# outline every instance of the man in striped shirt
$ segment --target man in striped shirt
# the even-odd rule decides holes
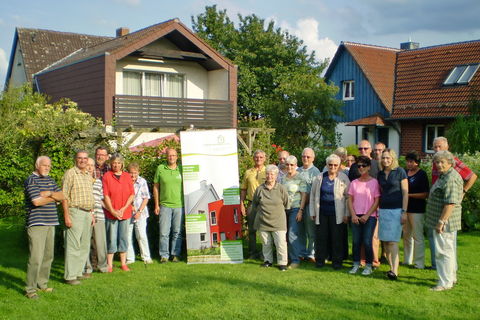
[[[54,244],[55,226],[59,224],[56,205],[56,202],[64,200],[63,193],[52,178],[48,176],[51,168],[51,159],[45,156],[41,156],[37,158],[35,165],[35,170],[27,179],[24,184],[25,188],[25,198],[27,213],[27,230],[30,254],[27,269],[26,292],[26,296],[31,299],[38,299],[37,291],[50,292],[54,290],[47,285],[49,279],[50,271],[54,255]]]
[[[91,226],[94,222],[93,209],[94,209],[93,186],[92,176],[87,172],[88,154],[86,151],[78,151],[75,157],[75,165],[72,169],[67,170],[63,178],[63,192],[66,198],[62,203],[64,214],[65,225],[67,229],[65,233],[65,271],[64,278],[66,283],[72,285],[76,285],[80,284],[79,280],[83,279],[88,276],[83,274],[84,267],[90,250]]]

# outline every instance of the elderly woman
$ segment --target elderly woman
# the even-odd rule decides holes
[[[427,227],[434,229],[433,237],[436,250],[435,254],[436,262],[436,268],[439,279],[437,285],[430,289],[434,291],[441,291],[451,289],[456,282],[456,232],[461,229],[461,203],[463,196],[463,181],[460,175],[453,167],[455,161],[453,155],[447,151],[439,151],[434,155],[433,160],[439,172],[440,176],[430,190],[429,200],[426,209],[426,219],[425,223]]]
[[[255,229],[259,231],[263,244],[262,249],[264,258],[264,262],[261,266],[267,268],[273,266],[273,255],[272,244],[275,244],[277,255],[277,263],[280,271],[286,271],[288,262],[286,236],[287,225],[285,209],[288,205],[289,201],[287,192],[284,186],[277,183],[278,168],[274,165],[268,165],[266,168],[266,181],[255,190],[252,202],[252,209],[256,213],[255,224]]]
[[[286,211],[288,222],[288,244],[290,263],[290,268],[297,268],[300,263],[300,259],[305,241],[305,230],[303,220],[304,219],[303,214],[306,206],[307,190],[307,184],[304,175],[299,173],[297,170],[297,158],[292,155],[287,157],[285,164],[287,168],[287,174],[281,178],[280,183],[285,186],[288,193],[289,201],[289,205]]]
[[[381,171],[379,171],[377,177],[381,190],[381,194],[379,206],[379,239],[384,242],[385,246],[384,248],[391,270],[387,272],[387,277],[392,280],[396,280],[398,276],[399,256],[399,248],[398,244],[401,238],[402,226],[407,220],[408,190],[408,184],[407,175],[404,169],[399,167],[397,155],[393,149],[385,149],[382,154],[381,158],[380,167]]]
[[[335,270],[342,269],[344,245],[344,237],[346,225],[348,221],[348,212],[346,202],[348,198],[348,190],[350,182],[347,175],[340,171],[341,159],[337,155],[333,154],[326,158],[328,170],[321,174],[313,181],[312,188],[310,195],[310,214],[312,219],[316,225],[316,237],[315,244],[316,266],[320,268],[324,266],[329,252],[331,252],[332,266]]]
[[[377,179],[371,177],[369,174],[371,163],[371,159],[365,156],[359,156],[357,162],[358,169],[361,175],[359,178],[352,181],[349,188],[348,208],[351,215],[352,226],[353,256],[353,266],[349,273],[356,274],[360,266],[361,252],[362,245],[364,246],[366,262],[365,268],[361,275],[370,275],[373,271],[372,267],[373,259],[373,236],[377,223],[377,210],[379,202],[380,192],[380,188]]]
[[[425,266],[424,223],[424,216],[426,205],[426,201],[429,191],[429,184],[427,175],[425,171],[419,168],[420,160],[418,154],[411,152],[406,155],[408,183],[409,196],[407,212],[407,220],[403,227],[404,257],[404,264],[410,265],[413,263],[415,267],[422,270]]]
[[[111,158],[110,170],[103,177],[103,191],[104,197],[107,237],[107,272],[112,272],[113,264],[113,257],[116,252],[119,252],[121,264],[121,269],[125,271],[129,271],[126,261],[126,254],[129,242],[128,237],[128,231],[130,220],[132,216],[132,203],[135,194],[132,179],[129,173],[123,171],[124,163],[123,157],[116,152]]]

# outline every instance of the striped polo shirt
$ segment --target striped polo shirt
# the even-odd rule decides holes
[[[52,226],[59,225],[59,222],[57,212],[57,207],[55,202],[51,202],[42,206],[35,206],[31,201],[40,197],[40,192],[45,191],[59,192],[61,190],[50,176],[40,176],[35,172],[26,179],[24,185],[25,199],[27,214],[27,227],[38,226]]]

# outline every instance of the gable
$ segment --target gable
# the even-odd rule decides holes
[[[399,119],[422,118],[452,118],[460,114],[469,114],[467,105],[473,94],[478,94],[478,89],[480,85],[480,75],[478,71],[467,84],[455,85],[443,85],[450,73],[456,66],[480,63],[480,41],[473,41],[422,48],[414,50],[405,51],[398,54],[396,76],[395,103],[392,118]]]

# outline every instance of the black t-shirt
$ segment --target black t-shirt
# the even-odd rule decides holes
[[[422,193],[429,192],[429,183],[427,175],[424,170],[421,169],[413,175],[407,177],[408,181],[409,189],[409,194],[416,193]],[[426,199],[421,199],[409,198],[408,207],[407,212],[412,213],[425,213],[426,203]]]
[[[387,179],[384,171],[383,170],[378,173],[378,180],[381,190],[381,195],[380,199],[379,208],[384,209],[395,209],[402,208],[403,197],[401,187],[401,182],[403,179],[407,179],[407,175],[404,169],[400,167],[396,167],[398,168],[391,170],[389,174]]]

